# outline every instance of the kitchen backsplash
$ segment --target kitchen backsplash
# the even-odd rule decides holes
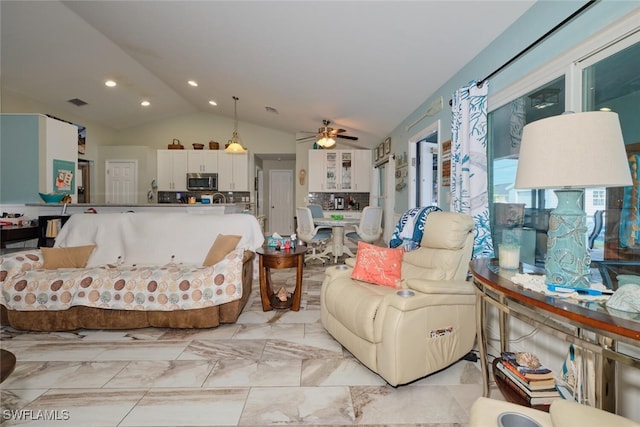
[[[157,203],[187,203],[188,197],[196,197],[196,202],[200,202],[202,195],[220,194],[224,195],[224,203],[248,203],[250,200],[250,192],[229,192],[225,191],[221,192],[209,191],[187,191],[179,192],[159,191],[157,197]],[[222,202],[222,198],[216,198],[216,203]]]
[[[308,193],[308,204],[319,204],[326,210],[334,210],[334,205],[332,200],[336,197],[342,197],[345,201],[345,210],[362,210],[364,207],[369,205],[369,201],[370,193],[359,193],[355,192],[341,193]],[[348,200],[352,201],[351,207],[347,203]]]

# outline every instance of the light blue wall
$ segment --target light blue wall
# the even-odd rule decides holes
[[[418,132],[438,120],[441,121],[440,141],[445,141],[451,138],[451,109],[448,102],[456,90],[474,80],[482,80],[587,2],[584,1],[553,1],[539,0],[517,21],[440,88],[408,117],[394,129],[391,135],[392,152],[401,153],[407,150],[407,141]],[[581,42],[632,11],[640,8],[640,1],[601,0],[571,22],[491,79],[489,89],[489,96],[514,83],[530,72]],[[440,95],[444,98],[444,108],[438,114],[424,119],[407,132],[406,126],[416,121]],[[406,188],[396,194],[395,211],[399,213],[404,212],[408,206],[408,192]],[[425,81],[430,77],[425,70]],[[467,29],[468,33],[473,35],[473,29]],[[478,23],[478,25],[490,25],[490,23]]]
[[[39,202],[38,194],[39,182],[39,115],[1,115],[0,120],[0,202],[5,204]],[[25,200],[26,196],[30,200]]]

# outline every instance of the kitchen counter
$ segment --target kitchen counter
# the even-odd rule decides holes
[[[82,203],[66,204],[66,210],[63,204],[55,204],[36,203],[24,205],[29,208],[34,208],[38,210],[38,215],[53,215],[82,213],[92,209],[99,213],[122,212],[133,211],[131,212],[168,211],[192,211],[200,213],[204,213],[208,211],[219,213],[241,213],[245,210],[247,203],[205,204],[198,203],[194,204],[178,204],[180,203],[168,204],[151,203],[143,204],[116,204]]]

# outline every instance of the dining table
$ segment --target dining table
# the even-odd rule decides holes
[[[332,227],[332,237],[331,241],[321,255],[333,256],[334,260],[334,263],[337,263],[337,259],[345,253],[351,257],[355,257],[355,255],[348,247],[344,245],[344,228],[347,226],[352,226],[360,224],[360,220],[356,218],[348,218],[336,219],[328,217],[321,217],[317,218],[314,218],[314,226]]]

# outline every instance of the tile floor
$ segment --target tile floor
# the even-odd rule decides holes
[[[470,406],[481,393],[481,378],[478,363],[461,361],[447,369],[407,385],[394,388],[358,362],[325,331],[320,322],[319,295],[324,269],[317,261],[305,269],[301,311],[297,312],[282,310],[262,312],[256,279],[249,303],[236,323],[205,330],[142,329],[123,331],[81,331],[54,333],[28,333],[6,328],[1,329],[1,346],[17,355],[17,368],[0,387],[2,425],[77,426],[239,426],[300,425],[342,426],[355,425],[380,426],[467,426]],[[294,270],[274,271],[274,283],[295,284]]]

